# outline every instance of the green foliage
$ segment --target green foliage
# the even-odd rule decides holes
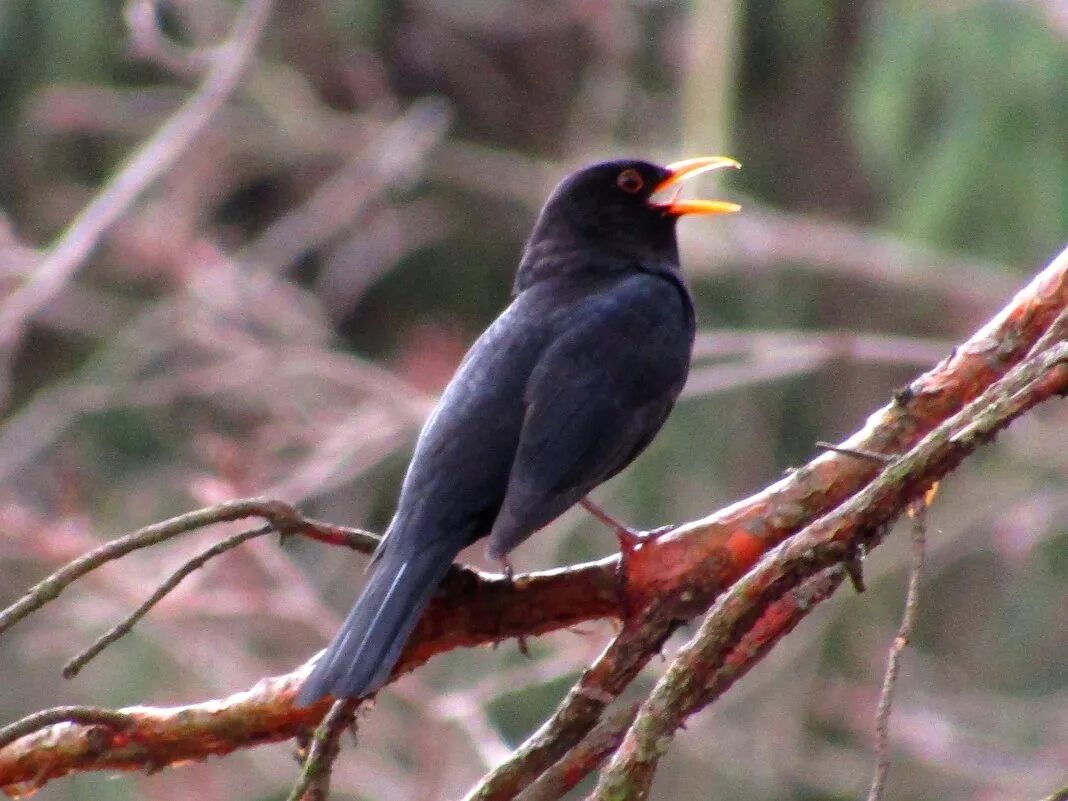
[[[852,92],[852,114],[857,143],[871,171],[887,191],[890,224],[904,232],[938,244],[1012,260],[1040,259],[1059,245],[1068,226],[1068,80],[1068,47],[1035,13],[1004,3],[975,3],[952,14],[941,8],[900,2],[883,4],[868,30]]]
[[[567,675],[546,683],[519,688],[514,692],[500,695],[488,706],[488,713],[494,725],[511,744],[518,745],[550,714],[566,693],[576,678],[572,675]]]
[[[349,48],[356,42],[366,45],[372,44],[388,22],[387,13],[389,4],[382,2],[360,2],[356,0],[329,0],[325,4],[325,23],[339,42]]]
[[[24,84],[65,80],[91,81],[107,78],[120,54],[124,38],[121,22],[113,13],[114,5],[106,0],[16,0],[0,5],[0,61],[20,68],[10,73]]]
[[[152,415],[137,409],[114,409],[102,411],[88,418],[83,430],[93,463],[117,471],[157,459],[160,453],[171,451],[163,439],[158,420]]]

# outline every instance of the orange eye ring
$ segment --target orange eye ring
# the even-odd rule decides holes
[[[621,190],[630,194],[636,194],[641,191],[644,185],[644,180],[638,171],[634,169],[629,168],[624,170],[618,175],[616,183]]]

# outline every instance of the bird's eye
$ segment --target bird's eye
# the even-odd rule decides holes
[[[617,186],[624,191],[631,194],[636,194],[643,188],[644,182],[637,170],[631,169],[626,169],[621,172],[617,178]]]

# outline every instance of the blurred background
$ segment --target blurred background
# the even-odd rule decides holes
[[[549,190],[570,168],[626,154],[663,162],[696,155],[731,154],[746,167],[696,191],[744,203],[741,215],[681,222],[683,260],[699,302],[701,333],[687,395],[647,455],[594,496],[621,518],[649,527],[691,519],[758,490],[815,454],[814,441],[841,438],[991,315],[1064,244],[1068,230],[1068,2],[852,0],[493,2],[489,0],[277,1],[242,81],[161,179],[122,213],[99,247],[60,280],[4,349],[0,430],[0,606],[51,570],[109,537],[192,508],[246,495],[276,495],[321,518],[383,530],[419,426],[467,347],[508,300],[514,266],[533,217]],[[1068,770],[1068,408],[1056,402],[1027,417],[951,476],[931,513],[930,556],[914,650],[907,651],[893,724],[890,799],[1039,799],[1063,784]],[[257,541],[208,564],[72,683],[59,678],[61,663],[148,595],[163,574],[227,532],[221,527],[134,555],[97,573],[7,635],[0,651],[0,719],[59,704],[182,704],[225,695],[295,667],[326,643],[357,592],[365,560],[307,542]],[[243,6],[223,0],[6,0],[0,3],[0,291],[11,293],[37,271],[45,253],[137,148],[172,117],[205,79]],[[901,531],[867,560],[868,594],[842,590],[716,706],[693,719],[659,769],[657,799],[855,799],[866,790],[872,767],[872,719],[886,654],[901,615],[907,537]],[[337,764],[334,798],[456,799],[540,722],[613,631],[596,624],[535,640],[529,661],[513,645],[447,654],[386,689]],[[297,770],[288,743],[147,776],[82,775],[49,784],[41,799],[283,799]],[[615,548],[612,535],[574,509],[513,556],[519,570],[600,557]],[[654,661],[638,683],[647,689],[664,666]],[[479,546],[464,558],[484,565]]]

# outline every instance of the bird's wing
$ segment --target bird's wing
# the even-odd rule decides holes
[[[526,387],[526,411],[504,501],[490,536],[489,553],[499,558],[583,497],[589,491],[627,466],[650,442],[668,416],[688,372],[690,341],[674,289],[668,286],[669,295],[656,297],[657,303],[674,303],[674,307],[651,306],[645,315],[641,305],[620,315],[610,308],[592,308],[570,323],[566,334],[545,350]]]

